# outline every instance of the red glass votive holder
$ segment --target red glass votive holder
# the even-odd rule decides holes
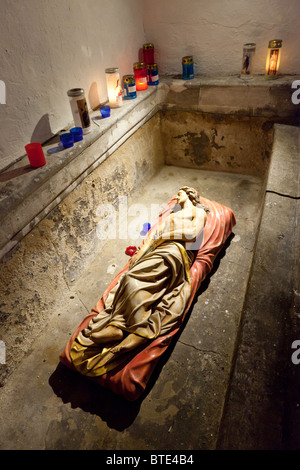
[[[42,145],[39,143],[30,143],[25,146],[25,149],[31,166],[36,168],[45,165],[46,163],[45,157],[43,152]]]
[[[136,89],[138,91],[142,91],[147,89],[148,88],[147,79],[147,68],[145,63],[143,62],[136,62],[133,67],[134,75],[135,75]]]
[[[148,43],[143,45],[143,50],[144,62],[146,65],[153,64],[154,62],[154,46],[152,43]]]

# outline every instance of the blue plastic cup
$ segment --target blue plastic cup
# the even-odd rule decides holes
[[[83,129],[80,127],[75,127],[71,129],[70,128],[70,133],[72,134],[74,141],[75,142],[83,140]]]
[[[102,118],[106,118],[110,116],[110,106],[106,105],[107,106],[101,106],[100,108],[100,112],[102,116]]]
[[[68,148],[73,146],[74,141],[73,136],[71,133],[65,133],[60,135],[60,139],[62,143],[64,148]]]

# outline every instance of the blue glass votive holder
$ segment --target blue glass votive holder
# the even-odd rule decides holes
[[[110,106],[106,105],[107,106],[101,106],[100,108],[100,112],[102,116],[102,118],[106,118],[110,116]]]
[[[148,64],[147,67],[147,82],[149,86],[158,85],[159,83],[158,67],[157,64]]]
[[[70,128],[70,133],[72,134],[74,141],[75,142],[83,140],[83,129],[80,127],[75,127],[71,129]]]
[[[146,235],[151,228],[151,224],[149,223],[144,223],[143,225],[143,229],[140,233],[140,235],[144,236],[145,235]]]
[[[193,79],[194,77],[194,67],[193,56],[186,56],[182,58],[182,71],[183,79],[187,80],[189,79]]]
[[[72,147],[74,142],[73,135],[69,132],[70,133],[65,133],[60,135],[60,139],[62,143],[64,148],[68,148]]]

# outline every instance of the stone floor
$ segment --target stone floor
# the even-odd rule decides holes
[[[230,378],[231,366],[239,331],[240,319],[251,266],[263,194],[262,180],[256,177],[165,166],[144,188],[143,193],[133,195],[131,203],[143,204],[149,209],[149,203],[160,205],[166,203],[182,184],[196,187],[204,197],[218,201],[234,210],[237,222],[233,235],[215,263],[212,273],[203,283],[188,319],[155,371],[143,396],[135,402],[129,402],[72,371],[59,363],[58,357],[69,338],[82,319],[96,303],[111,280],[128,260],[124,252],[127,245],[138,245],[139,240],[129,239],[108,241],[104,252],[96,254],[94,263],[71,287],[66,286],[65,297],[61,311],[54,312],[28,355],[0,391],[1,420],[0,425],[0,449],[59,449],[150,450],[216,449],[221,421]]]

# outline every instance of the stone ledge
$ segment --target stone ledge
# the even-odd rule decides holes
[[[210,113],[233,114],[238,114],[250,116],[275,117],[284,118],[291,117],[300,118],[300,107],[293,104],[291,100],[292,93],[295,91],[291,86],[293,82],[300,77],[294,76],[284,76],[274,80],[267,80],[262,76],[255,76],[250,80],[243,80],[236,76],[228,77],[197,77],[192,80],[185,80],[168,77],[164,79],[165,91],[165,105],[168,107],[176,107]]]
[[[0,258],[10,251],[28,232],[58,204],[90,173],[113,153],[117,148],[158,111],[160,102],[158,89],[151,88],[146,91],[133,102],[125,102],[122,108],[112,110],[111,117],[105,120],[97,119],[100,113],[91,113],[93,124],[93,130],[84,136],[84,140],[70,149],[62,150],[56,153],[52,153],[53,149],[57,148],[59,140],[57,136],[43,146],[47,163],[43,168],[31,169],[26,155],[6,172],[1,174],[2,178],[7,174],[8,181],[0,183],[0,212],[1,216],[0,241]]]
[[[300,254],[299,237],[299,200],[293,198],[299,197],[299,167],[296,163],[300,148],[300,128],[283,125],[275,125],[275,137],[264,205],[243,312],[241,339],[238,347],[227,404],[225,409],[218,448],[224,450],[284,450],[294,448],[295,442],[299,442],[299,418],[296,414],[296,405],[299,401],[299,374],[291,359],[293,351],[291,347],[293,341],[299,339],[299,311],[297,311],[297,300],[299,285],[299,258]],[[288,415],[289,423],[285,420]]]
[[[26,155],[0,175],[0,259],[6,254],[44,217],[91,172],[107,158],[142,125],[161,109],[169,109],[192,110],[210,113],[255,115],[264,116],[298,118],[300,106],[291,104],[292,82],[298,78],[294,76],[283,77],[269,81],[260,76],[255,77],[250,81],[244,81],[235,76],[230,77],[197,77],[190,81],[168,77],[160,79],[160,85],[139,93],[137,99],[125,102],[121,108],[113,109],[110,119],[99,119],[99,112],[91,113],[93,128],[90,134],[85,135],[83,140],[70,149],[58,151],[58,135],[43,145],[47,163],[43,168],[32,169],[28,164],[28,160]]]
[[[274,140],[271,164],[270,166],[267,186],[267,190],[296,198],[296,197],[300,198],[300,181],[299,164],[300,142],[300,131],[299,127],[293,126],[275,124]]]

